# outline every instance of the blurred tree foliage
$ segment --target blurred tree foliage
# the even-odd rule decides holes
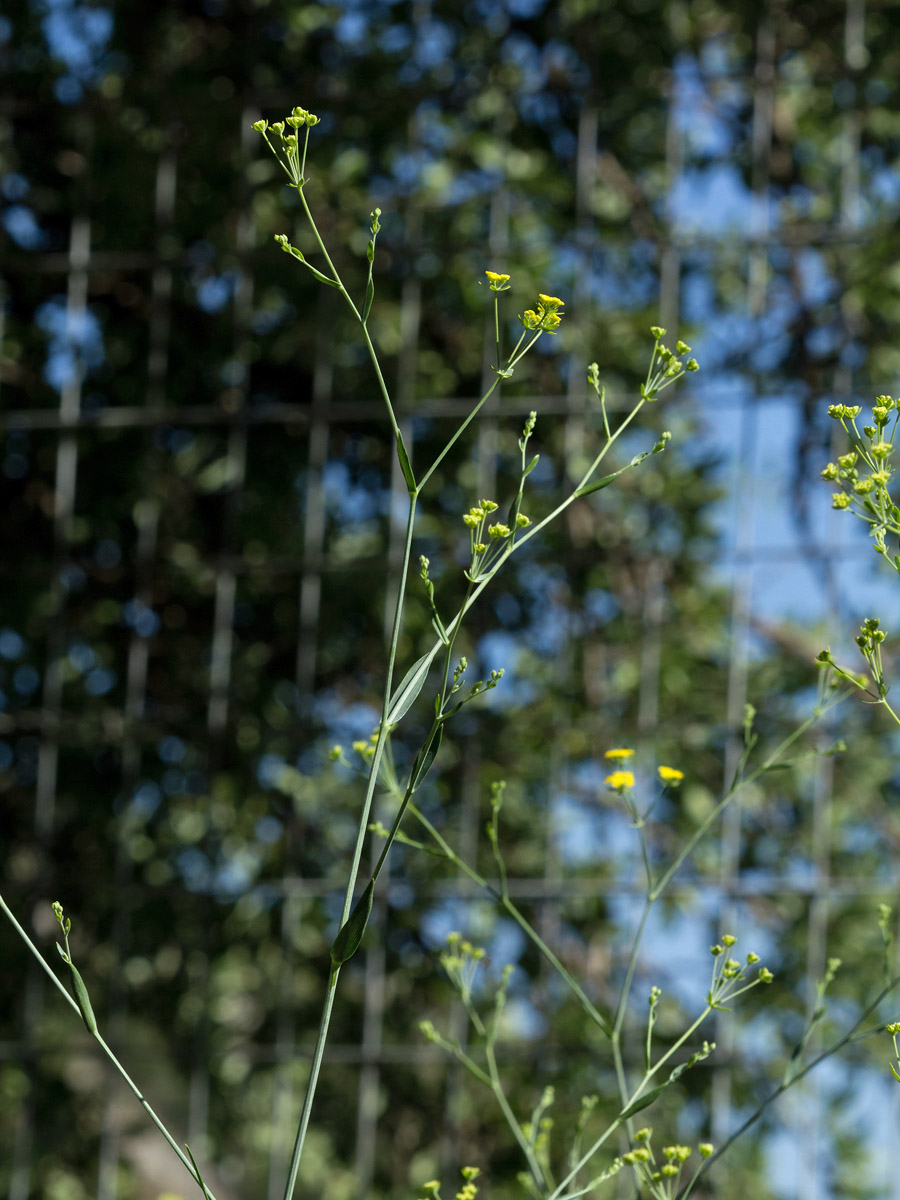
[[[583,388],[585,364],[596,359],[615,405],[640,381],[659,307],[703,360],[692,407],[683,396],[649,413],[635,447],[672,428],[671,451],[584,502],[501,578],[467,630],[469,658],[510,671],[501,689],[457,722],[424,805],[432,820],[491,872],[481,829],[491,781],[507,778],[506,849],[523,907],[603,1006],[612,1001],[634,912],[630,831],[602,794],[602,750],[623,742],[685,769],[690,779],[657,828],[661,857],[697,826],[720,787],[742,681],[730,651],[731,601],[714,577],[720,476],[701,434],[729,393],[791,394],[806,412],[795,480],[798,520],[828,434],[819,418],[829,396],[889,389],[898,372],[898,55],[891,4],[593,0],[306,4],[277,0],[140,5],[21,0],[0,16],[3,341],[0,825],[4,890],[45,948],[52,949],[50,901],[61,898],[74,919],[73,946],[113,1041],[163,1114],[220,1168],[210,1179],[219,1196],[276,1194],[290,1142],[311,1039],[360,787],[324,762],[330,744],[369,733],[381,685],[384,591],[391,545],[390,450],[370,372],[344,313],[272,244],[279,231],[306,247],[295,204],[249,126],[301,104],[316,112],[308,192],[327,242],[361,290],[368,211],[383,208],[372,329],[421,462],[433,453],[486,376],[484,268],[513,274],[512,313],[543,289],[567,298],[565,329],[433,480],[416,550],[430,555],[444,609],[459,595],[459,515],[481,494],[507,495],[523,414],[539,409],[531,510],[545,512],[597,431]],[[520,964],[506,1054],[523,1118],[547,1082],[558,1085],[560,1130],[576,1119],[580,1095],[611,1087],[605,1048],[488,904],[416,852],[397,847],[367,954],[346,971],[302,1194],[409,1196],[421,1181],[471,1161],[489,1169],[492,1195],[513,1195],[519,1164],[495,1112],[415,1036],[419,1017],[462,1026],[432,952],[454,924]],[[706,984],[702,952],[725,913],[756,932],[779,981],[723,1041],[735,1109],[747,1112],[769,1086],[799,1032],[823,944],[808,946],[810,910],[853,977],[834,986],[845,1018],[881,968],[874,909],[891,885],[900,829],[885,804],[898,788],[891,760],[857,708],[839,719],[850,750],[826,769],[809,760],[746,797],[737,859],[712,842],[694,860],[652,934],[638,989],[659,982],[679,1010],[695,1011]],[[187,1186],[146,1149],[147,1135],[5,926],[0,981],[0,1183],[12,1197],[153,1196]],[[809,710],[816,643],[790,628],[762,630],[745,670],[768,739]],[[836,1098],[828,1195],[876,1197],[881,1183]],[[652,1118],[682,1140],[708,1135],[711,1071],[698,1069]],[[718,1195],[769,1196],[764,1138],[737,1150]],[[401,650],[409,662],[430,637],[427,613],[414,599]],[[881,1086],[877,1069],[857,1063],[859,1088]]]

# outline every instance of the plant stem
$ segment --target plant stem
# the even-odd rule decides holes
[[[678,1194],[678,1200],[685,1200],[691,1193],[700,1176],[748,1129],[754,1124],[777,1098],[820,1064],[851,1042],[863,1039],[882,1030],[883,1026],[857,1034],[859,1027],[891,992],[900,986],[900,974],[890,980],[863,1012],[853,1026],[840,1038],[789,1079],[782,1082],[708,1159],[703,1160],[692,1180]]]
[[[118,1072],[152,1121],[198,1185],[204,1187],[192,1165],[175,1140],[99,1032],[91,1032],[91,1035],[101,1048]],[[46,974],[78,1016],[82,1019],[78,1005],[53,971],[6,903],[0,894],[0,907]],[[210,1191],[210,1196],[215,1200]]]
[[[391,635],[382,708],[381,728],[371,765],[342,910],[340,925],[344,926],[350,914],[382,756],[387,742],[387,732],[385,728],[390,702],[395,661],[401,626],[410,558],[417,496],[410,495],[403,559]],[[292,1200],[328,1034],[340,967],[332,962],[313,1058],[284,1192],[284,1200]]]

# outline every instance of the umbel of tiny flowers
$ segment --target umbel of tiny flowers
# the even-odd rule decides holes
[[[666,334],[666,330],[658,326],[652,326],[651,333],[654,338],[654,346],[646,379],[641,386],[641,397],[648,401],[655,401],[663,390],[675,382],[687,372],[695,372],[700,369],[696,358],[690,358],[685,362],[683,356],[690,353],[691,347],[680,340],[676,343],[676,350],[672,351],[661,341]]]
[[[620,767],[605,778],[604,782],[614,790],[620,791],[625,788],[633,788],[635,781],[633,771]],[[677,787],[684,778],[684,774],[680,769],[660,764],[657,768],[658,777],[664,787]],[[604,752],[604,758],[617,763],[624,763],[634,755],[635,751],[631,748],[617,747]]]
[[[564,314],[559,311],[564,305],[564,300],[540,292],[536,309],[527,309],[519,318],[525,330],[532,332],[540,331],[556,335],[558,331]]]
[[[871,616],[864,621],[856,638],[856,642],[871,674],[871,679],[864,674],[858,674],[847,670],[838,665],[827,648],[816,656],[816,663],[823,667],[830,668],[838,678],[845,680],[871,698],[872,702],[880,705],[889,713],[896,723],[900,725],[900,715],[893,708],[887,699],[889,688],[885,680],[882,652],[882,647],[886,634],[880,627],[880,619]]]
[[[497,511],[499,506],[495,501],[486,498],[481,500],[462,516],[463,523],[468,527],[470,534],[470,563],[465,572],[467,578],[473,583],[479,583],[499,561],[515,542],[515,532],[531,525],[531,519],[524,513],[516,512],[513,527],[501,521],[491,520],[492,515]]]
[[[464,1002],[468,1005],[471,999],[472,986],[479,966],[485,959],[485,950],[463,939],[461,934],[454,931],[447,935],[447,949],[440,957],[440,963],[447,973]]]
[[[481,1173],[479,1168],[472,1166],[466,1166],[460,1169],[463,1180],[461,1188],[456,1194],[456,1200],[475,1200],[478,1190],[475,1181]],[[430,1180],[421,1185],[422,1196],[419,1200],[441,1200],[440,1191],[441,1183],[437,1180]]]
[[[721,937],[721,942],[710,947],[710,953],[713,959],[711,986],[707,994],[707,1003],[711,1009],[722,1009],[726,1007],[724,1001],[733,999],[761,983],[767,984],[772,982],[775,977],[766,967],[760,967],[755,978],[747,984],[747,970],[760,962],[759,956],[751,951],[746,956],[746,962],[742,964],[728,953],[738,940],[734,935],[726,934]]]
[[[652,1128],[646,1127],[635,1132],[634,1140],[638,1145],[623,1156],[623,1162],[633,1167],[637,1181],[645,1186],[654,1200],[671,1200],[676,1196],[682,1171],[693,1152],[692,1147],[678,1144],[663,1147],[661,1164],[655,1157],[652,1146]],[[714,1147],[711,1143],[702,1142],[697,1147],[701,1162],[713,1155]]]
[[[657,766],[657,772],[660,779],[664,786],[673,787],[677,787],[684,780],[684,773],[679,769],[664,765]]]
[[[889,561],[896,571],[900,574],[900,555],[889,553],[885,542],[888,535],[900,538],[900,507],[893,502],[889,490],[893,469],[890,462],[894,448],[894,440],[900,415],[900,401],[888,395],[877,396],[872,409],[872,422],[860,431],[856,420],[862,410],[858,405],[833,404],[828,407],[828,415],[840,423],[849,438],[851,449],[838,457],[837,462],[829,462],[821,472],[821,477],[830,484],[837,484],[840,490],[832,493],[832,507],[839,510],[848,510],[870,525],[875,550]]]
[[[488,280],[489,289],[493,292],[498,293],[510,289],[510,275],[489,270],[485,270],[485,274]]]
[[[319,123],[319,118],[314,114],[300,107],[295,107],[290,115],[281,121],[270,124],[265,120],[254,121],[252,128],[257,132],[261,133],[273,154],[295,187],[301,188],[306,181],[304,175],[309,129]],[[301,128],[304,130],[302,148],[300,147],[298,134]],[[286,127],[291,131],[285,134]]]
[[[630,789],[634,787],[635,779],[633,772],[622,767],[618,768],[605,777],[604,781],[612,790],[621,792],[625,789]],[[619,747],[605,751],[604,758],[616,764],[624,763],[634,755],[635,751],[631,748]]]

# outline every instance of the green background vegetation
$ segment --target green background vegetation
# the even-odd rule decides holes
[[[500,580],[467,631],[469,659],[509,669],[503,685],[453,725],[423,807],[490,874],[482,829],[492,780],[507,778],[506,851],[518,901],[602,1007],[614,993],[636,908],[636,861],[626,821],[602,791],[602,750],[622,743],[689,776],[653,834],[663,857],[696,826],[720,789],[746,697],[772,738],[809,710],[815,651],[842,636],[835,615],[818,636],[785,621],[751,622],[720,572],[729,481],[716,437],[741,403],[786,397],[794,423],[762,432],[759,488],[790,486],[791,516],[805,539],[821,531],[829,400],[894,390],[898,371],[898,46],[891,3],[452,2],[342,5],[234,2],[93,5],[33,0],[2,17],[0,140],[3,203],[2,522],[0,858],[5,894],[49,954],[56,898],[74,919],[72,946],[108,1038],[170,1124],[218,1169],[209,1177],[218,1197],[280,1195],[361,788],[324,761],[331,742],[368,734],[382,684],[385,585],[399,546],[389,496],[398,479],[369,367],[338,304],[272,243],[277,232],[305,247],[291,196],[249,124],[302,104],[324,118],[312,134],[310,201],[344,274],[363,287],[367,213],[382,207],[373,329],[415,456],[433,454],[487,376],[485,267],[511,272],[510,315],[544,289],[567,299],[563,333],[521,373],[435,480],[418,529],[446,610],[461,593],[459,515],[481,494],[507,498],[523,415],[539,409],[529,512],[547,511],[596,426],[583,371],[595,359],[615,407],[634,393],[657,321],[691,342],[704,368],[695,385],[650,412],[634,449],[672,429],[670,450],[585,502]],[[880,976],[877,901],[891,898],[899,836],[891,744],[860,706],[847,706],[820,740],[850,743],[842,759],[812,760],[754,790],[684,874],[650,939],[638,991],[664,987],[663,1033],[702,1001],[708,946],[727,917],[778,978],[716,1035],[721,1049],[653,1114],[677,1139],[720,1138],[778,1079],[829,953],[848,963],[835,985],[839,1023]],[[412,1196],[422,1180],[477,1163],[491,1196],[513,1196],[520,1163],[496,1112],[415,1031],[421,1017],[465,1034],[434,952],[453,926],[518,964],[506,1059],[523,1117],[548,1082],[557,1085],[559,1129],[575,1121],[581,1094],[611,1091],[609,1060],[577,1010],[490,908],[433,861],[397,846],[364,953],[345,970],[301,1194]],[[0,1183],[14,1200],[189,1194],[181,1170],[118,1089],[8,928],[0,928]],[[881,1196],[887,1160],[867,1103],[887,1104],[886,1054],[851,1056],[738,1149],[708,1195]],[[811,1110],[820,1122],[811,1193],[777,1164]],[[823,599],[866,607],[848,588],[856,567],[814,559]],[[428,612],[414,600],[400,649],[409,662],[429,635]]]

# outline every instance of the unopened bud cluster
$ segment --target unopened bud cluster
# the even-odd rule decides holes
[[[760,962],[760,956],[753,952],[747,953],[744,963],[733,957],[729,952],[737,940],[733,934],[724,934],[720,942],[710,946],[710,953],[713,959],[713,966],[711,986],[707,995],[707,1002],[711,1008],[721,1008],[725,1000],[760,983],[767,984],[773,982],[774,976],[766,967],[760,967],[754,980],[747,982],[749,969]]]
[[[270,123],[264,119],[254,122],[252,128],[263,136],[270,149],[289,177],[294,186],[301,187],[304,182],[303,173],[305,154],[305,143],[310,128],[319,123],[319,117],[305,109],[300,107],[294,107],[290,115],[280,121]],[[303,147],[301,148],[298,132],[301,128],[305,130]]]
[[[470,531],[470,564],[466,572],[467,577],[474,582],[496,561],[496,551],[513,536],[514,531],[526,528],[532,524],[531,519],[522,512],[516,513],[514,528],[501,521],[492,521],[490,516],[498,510],[498,503],[489,499],[482,499],[466,513],[461,518]]]
[[[659,1200],[668,1200],[676,1195],[676,1188],[684,1167],[694,1152],[692,1146],[673,1144],[662,1148],[662,1161],[657,1159],[652,1146],[652,1128],[641,1128],[633,1135],[637,1146],[623,1156],[624,1163],[633,1167],[638,1181],[647,1187],[651,1195]],[[711,1157],[714,1152],[713,1144],[703,1141],[696,1147],[701,1160]]]
[[[699,362],[692,356],[685,361],[684,356],[691,354],[691,347],[682,340],[678,340],[674,351],[661,341],[666,335],[666,329],[659,326],[652,326],[650,332],[654,340],[654,345],[647,377],[641,388],[641,395],[644,400],[651,401],[658,399],[660,392],[687,373],[699,371]]]

